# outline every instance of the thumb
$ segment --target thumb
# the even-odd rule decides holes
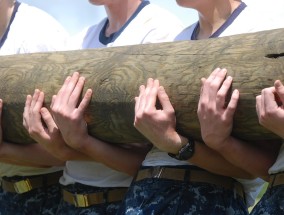
[[[279,98],[282,104],[284,104],[284,87],[280,80],[276,80],[274,84],[275,90],[277,94],[277,95]],[[277,100],[278,98],[276,97],[276,102],[280,102],[278,101]]]

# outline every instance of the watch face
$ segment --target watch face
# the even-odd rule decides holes
[[[191,158],[193,156],[194,152],[194,142],[192,145],[192,142],[190,142],[187,144],[180,150],[179,155],[179,160],[187,160]]]
[[[178,154],[176,154],[168,153],[169,156],[178,160],[187,160],[191,158],[193,156],[194,152],[195,143],[193,139],[189,139],[189,142],[181,148]]]

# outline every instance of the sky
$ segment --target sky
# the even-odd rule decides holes
[[[73,35],[79,32],[86,27],[97,23],[106,16],[103,6],[95,6],[90,4],[88,0],[18,0],[30,5],[35,6],[44,10],[50,14],[60,22],[71,35]],[[188,26],[197,20],[197,14],[194,10],[178,6],[175,0],[151,0],[151,2],[164,8],[173,13],[183,22],[185,26]]]

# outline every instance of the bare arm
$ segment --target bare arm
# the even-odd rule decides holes
[[[92,90],[88,89],[81,102],[77,105],[84,85],[85,79],[79,76],[79,73],[74,73],[72,77],[68,77],[57,95],[55,96],[51,105],[51,109],[56,123],[59,128],[64,139],[67,144],[74,149],[79,151],[91,157],[95,161],[100,162],[113,169],[124,172],[130,175],[135,175],[141,164],[148,150],[148,148],[144,146],[137,149],[131,147],[129,148],[125,148],[114,144],[110,144],[99,140],[89,135],[87,129],[87,125],[84,119],[84,113],[90,101],[92,94]]]
[[[47,109],[43,107],[44,97],[44,93],[36,89],[32,98],[29,94],[27,97],[24,111],[23,116],[23,122],[24,126],[27,130],[32,138],[37,142],[42,149],[46,151],[45,153],[49,154],[53,156],[58,160],[66,161],[69,160],[90,160],[90,158],[84,154],[80,152],[73,149],[67,145],[62,137],[60,132],[52,117],[50,113]],[[42,121],[42,119],[45,123],[45,126]]]
[[[202,81],[202,88],[198,108],[198,115],[201,127],[202,137],[206,145],[222,154],[223,157],[231,163],[255,175],[255,176],[267,179],[269,167],[274,163],[279,149],[279,143],[275,142],[268,143],[271,145],[271,150],[266,150],[262,145],[264,141],[256,145],[251,143],[247,143],[231,136],[231,133],[233,125],[233,118],[239,97],[239,92],[235,89],[227,106],[226,103],[226,97],[232,82],[232,77],[226,77],[227,71],[224,69],[215,69],[207,79],[203,78]]]
[[[187,143],[188,139],[176,133],[176,120],[174,110],[166,93],[163,87],[161,87],[158,80],[148,79],[147,86],[141,85],[139,97],[135,98],[136,102],[135,107],[135,117],[134,126],[149,140],[158,148],[163,151],[177,154],[180,148]],[[196,147],[194,156],[189,161],[200,167],[217,174],[242,178],[251,178],[253,176],[240,168],[235,166],[222,157],[219,153],[210,148],[204,144],[196,142]],[[160,110],[156,108],[156,103],[157,97],[163,107]]]
[[[263,126],[276,134],[283,139],[284,139],[284,105],[283,107],[284,101],[284,87],[280,80],[276,80],[273,87],[266,88],[262,90],[261,95],[257,96],[256,99],[256,108],[259,120],[259,123]]]
[[[61,160],[57,159],[50,154],[45,151],[41,146],[37,144],[23,145],[18,144],[8,143],[2,140],[2,126],[1,128],[2,114],[3,102],[0,98],[0,161],[6,163],[14,164],[18,165],[31,166],[39,167],[60,166],[65,164]]]
[[[9,163],[11,164],[27,166],[42,167],[60,166],[64,166],[65,162],[61,160],[56,158],[49,153],[38,144],[25,145],[21,145],[3,142],[0,151],[0,161],[5,163]]]

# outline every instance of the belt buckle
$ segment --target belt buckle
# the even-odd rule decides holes
[[[153,167],[152,171],[151,175],[152,173],[152,178],[160,178],[161,175],[164,169],[164,167],[156,166],[158,167]]]
[[[74,194],[73,199],[74,205],[77,207],[87,207],[91,205],[89,205],[88,196],[85,194]]]
[[[20,194],[25,193],[31,190],[32,190],[32,186],[29,179],[24,179],[26,180],[22,180],[14,183],[14,188],[16,192],[16,193]]]

